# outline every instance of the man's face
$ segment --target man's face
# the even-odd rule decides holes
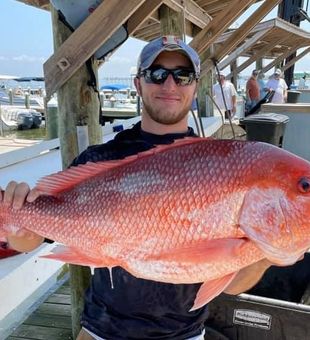
[[[223,84],[225,80],[225,76],[223,75],[219,75],[219,82]]]
[[[138,92],[142,98],[143,104],[143,114],[147,115],[156,122],[161,124],[170,125],[178,123],[186,118],[196,93],[197,84],[195,80],[189,85],[179,86],[175,82],[171,73],[163,84],[156,84],[146,83],[144,77],[135,80],[135,84]],[[191,68],[193,67],[189,59],[184,55],[178,52],[170,52],[164,51],[156,58],[152,66],[160,66],[168,69],[187,68]]]

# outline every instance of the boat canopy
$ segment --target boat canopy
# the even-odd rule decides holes
[[[127,89],[131,88],[127,85],[123,84],[108,84],[101,86],[100,90],[105,90],[118,91],[126,89]]]
[[[0,75],[0,80],[13,80],[19,82],[26,82],[35,81],[42,82],[44,81],[44,77],[21,77],[5,75]]]

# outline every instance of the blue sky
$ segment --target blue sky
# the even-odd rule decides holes
[[[0,7],[1,46],[0,53],[0,74],[23,76],[39,76],[43,75],[43,63],[53,54],[53,45],[51,19],[49,12],[37,9],[14,0],[0,0]],[[129,38],[112,56],[99,70],[99,78],[116,76],[121,77],[129,77],[131,68],[136,65],[138,54],[145,43],[144,42]],[[309,55],[296,64],[296,71],[303,71],[310,70],[310,58]],[[302,28],[310,30],[310,24],[306,22],[302,22]],[[267,19],[275,16],[276,10],[267,17]],[[238,20],[237,24],[241,24],[244,17]],[[248,73],[251,71],[247,70],[243,73]]]

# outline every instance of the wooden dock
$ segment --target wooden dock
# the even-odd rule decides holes
[[[71,328],[71,314],[70,291],[69,280],[59,288],[44,301],[20,326],[16,328],[10,336],[5,339],[9,340],[73,340]]]

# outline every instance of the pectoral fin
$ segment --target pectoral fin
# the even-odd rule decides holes
[[[218,295],[225,290],[225,289],[232,281],[235,277],[237,273],[238,272],[236,272],[227,275],[218,279],[207,281],[202,284],[196,296],[193,307],[189,311],[193,311],[200,308],[205,305]]]
[[[158,260],[174,261],[183,262],[189,262],[198,263],[211,262],[214,260],[218,260],[219,258],[223,260],[227,258],[228,260],[240,253],[241,249],[249,241],[245,238],[224,238],[226,239],[205,240],[201,241],[193,242],[185,247],[172,249],[164,253],[152,255],[147,259]]]

